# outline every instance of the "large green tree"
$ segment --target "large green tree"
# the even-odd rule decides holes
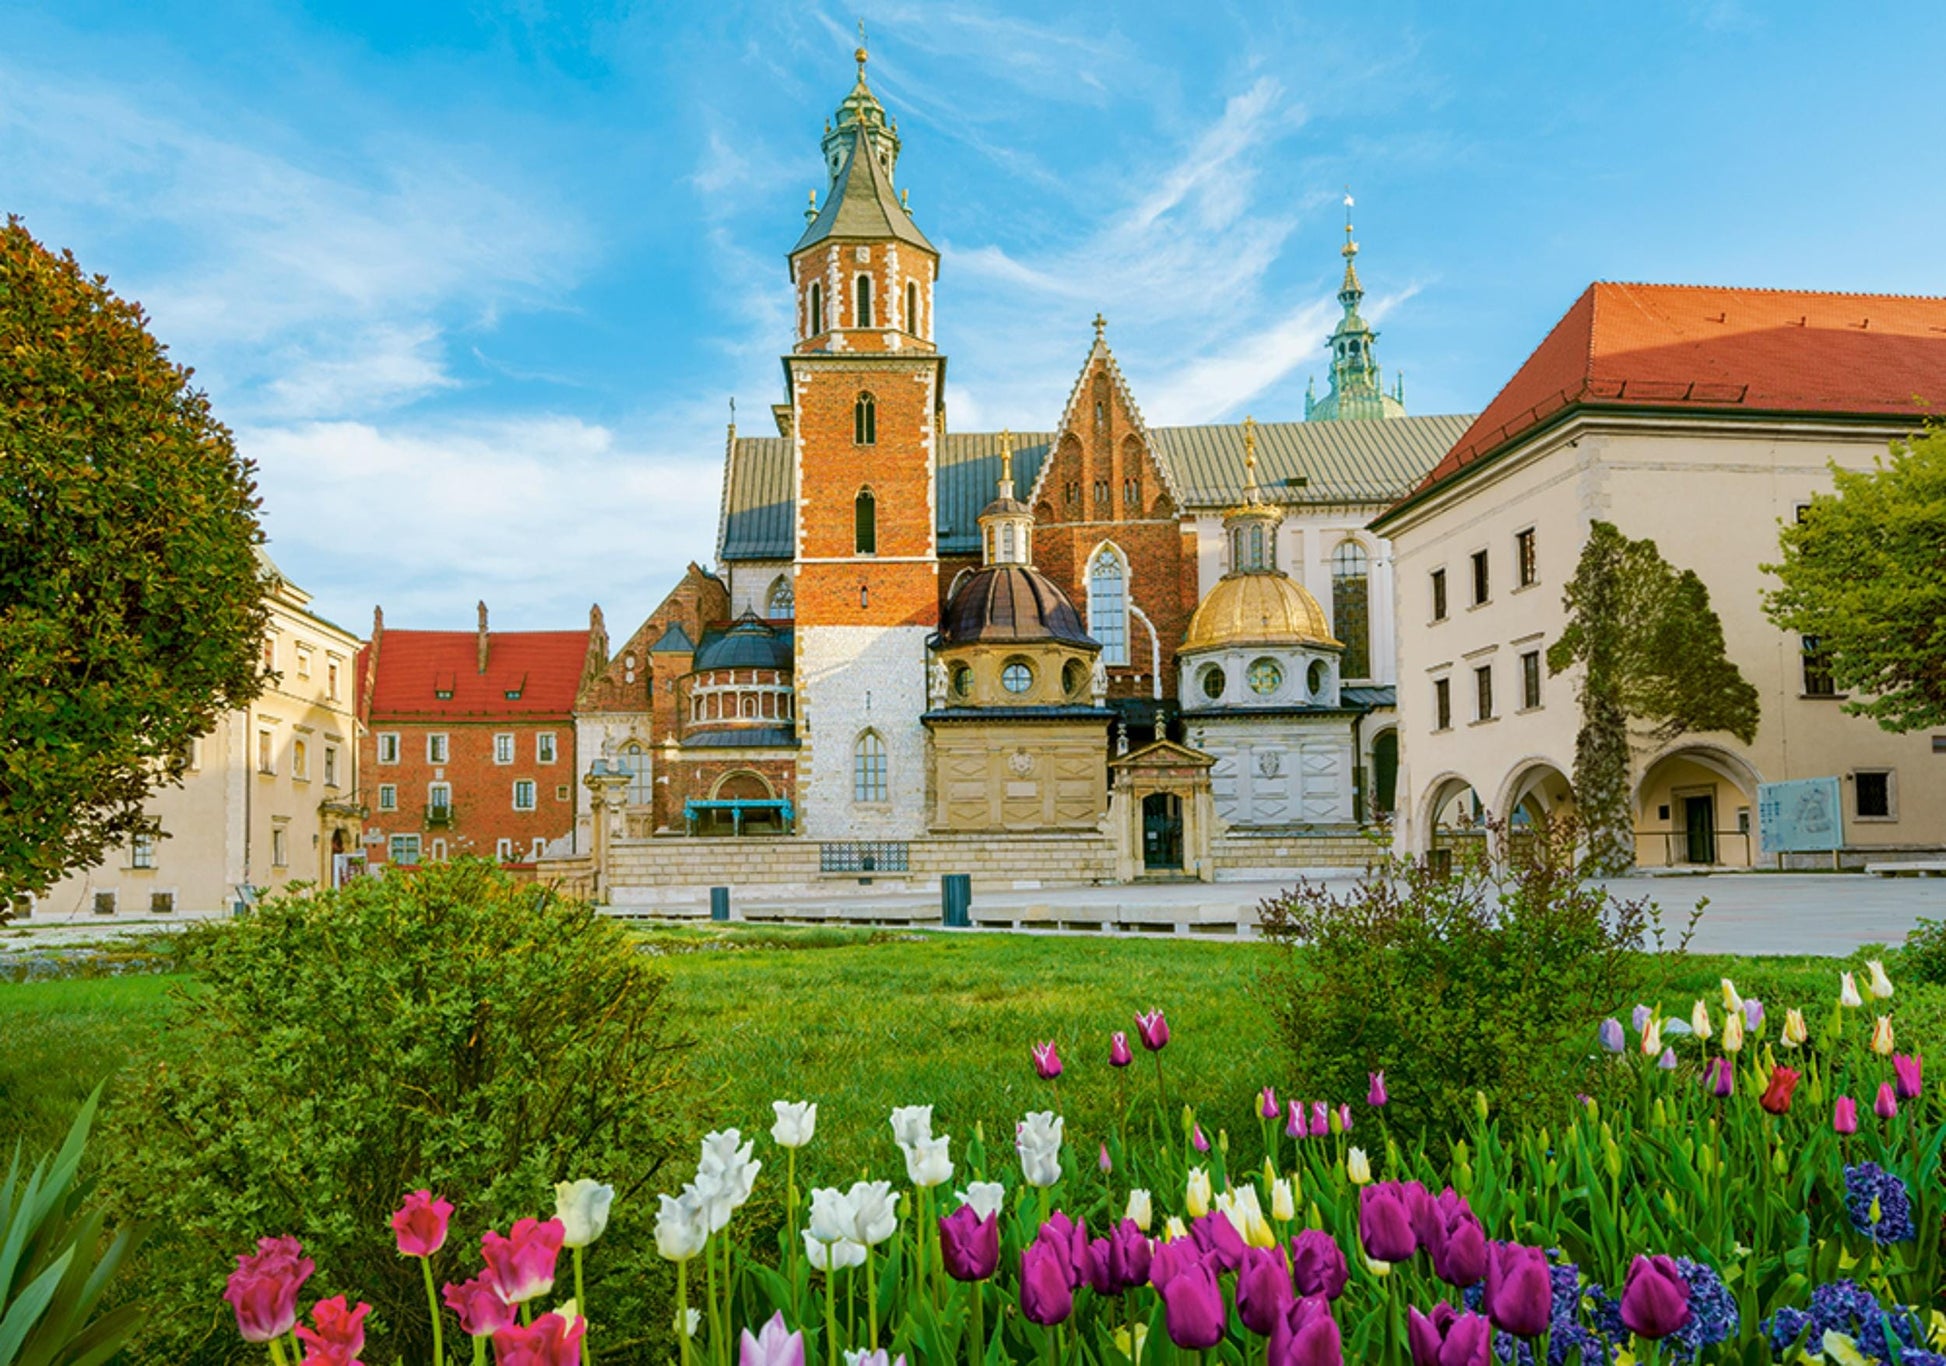
[[[1582,724],[1577,736],[1574,787],[1587,841],[1585,871],[1598,876],[1626,872],[1634,860],[1633,816],[1628,793],[1632,741],[1661,746],[1686,733],[1725,731],[1748,744],[1754,737],[1760,713],[1758,693],[1726,655],[1722,625],[1697,574],[1670,566],[1652,540],[1629,539],[1610,523],[1595,521],[1563,598],[1569,623],[1547,652],[1549,670],[1558,673],[1579,664]]]
[[[1898,443],[1867,472],[1833,468],[1834,493],[1815,496],[1800,520],[1783,526],[1780,536],[1782,563],[1764,566],[1783,586],[1765,596],[1765,610],[1778,627],[1814,639],[1835,687],[1856,694],[1843,705],[1846,712],[1872,717],[1887,731],[1902,732],[1946,724],[1946,426],[1935,425],[1907,443]]]
[[[179,778],[188,742],[261,690],[260,643],[267,623],[256,547],[261,541],[252,471],[190,377],[148,331],[144,311],[83,272],[71,253],[52,254],[12,216],[0,232],[0,919],[15,896],[42,889],[148,826],[142,805],[157,785]]]

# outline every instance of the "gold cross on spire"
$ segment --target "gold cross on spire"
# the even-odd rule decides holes
[[[1096,341],[1100,342],[1104,340],[1106,321],[1102,313],[1097,312],[1093,320]]]
[[[859,44],[855,53],[855,59],[859,67],[860,78],[863,79],[868,56],[865,26],[864,20],[861,16],[857,21]]]

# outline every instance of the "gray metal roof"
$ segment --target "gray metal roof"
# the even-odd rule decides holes
[[[1473,420],[1468,414],[1358,421],[1258,423],[1257,428],[1258,483],[1266,498],[1277,502],[1388,504],[1409,494],[1457,441]],[[738,438],[732,450],[722,557],[727,560],[791,559],[794,549],[791,442],[782,438]],[[949,432],[941,446],[938,468],[938,549],[943,555],[979,553],[978,515],[994,497],[1000,472],[1000,434],[993,432]],[[1150,428],[1150,436],[1189,509],[1233,506],[1245,496],[1243,425],[1215,425]],[[1014,476],[1017,487],[1032,488],[1054,440],[1054,432],[1013,433]],[[1307,481],[1301,487],[1286,482],[1300,475]]]
[[[889,173],[874,154],[868,132],[861,126],[854,136],[845,165],[835,179],[831,195],[790,253],[795,254],[827,238],[898,239],[937,256],[937,251],[913,222],[894,192]]]
[[[649,648],[649,653],[693,653],[695,647],[681,623],[673,623]]]
[[[728,748],[797,748],[798,742],[794,730],[790,727],[765,726],[693,732],[682,740],[683,749]]]
[[[1341,687],[1341,701],[1345,706],[1365,709],[1394,708],[1397,703],[1397,689],[1395,685],[1346,685]]]

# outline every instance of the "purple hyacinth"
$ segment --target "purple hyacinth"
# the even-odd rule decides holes
[[[1726,1341],[1735,1336],[1740,1326],[1740,1314],[1734,1299],[1714,1269],[1687,1258],[1676,1258],[1676,1268],[1690,1288],[1691,1320],[1685,1327],[1665,1340],[1663,1346],[1674,1361],[1692,1361],[1697,1359],[1702,1349]]]
[[[1817,1343],[1828,1330],[1851,1336],[1869,1358],[1889,1359],[1888,1331],[1899,1344],[1901,1360],[1919,1366],[1938,1366],[1938,1355],[1920,1350],[1925,1340],[1924,1327],[1910,1309],[1896,1306],[1883,1309],[1869,1292],[1848,1279],[1819,1286],[1812,1293],[1809,1312],[1791,1307],[1781,1308],[1760,1326],[1779,1357],[1795,1342]]]
[[[1618,1306],[1615,1314],[1616,1334],[1607,1332],[1599,1317],[1600,1287],[1584,1282],[1575,1263],[1566,1262],[1560,1249],[1550,1250],[1549,1278],[1552,1291],[1548,1335],[1548,1366],[1564,1366],[1577,1352],[1582,1366],[1613,1366],[1616,1341],[1626,1341],[1626,1330],[1620,1329]],[[1511,1366],[1536,1366],[1533,1344],[1506,1333],[1493,1333],[1493,1350],[1496,1361]],[[1462,1292],[1467,1307],[1477,1309],[1485,1288],[1482,1284]]]
[[[1902,1179],[1873,1163],[1867,1162],[1845,1168],[1846,1204],[1854,1230],[1882,1245],[1912,1240],[1915,1236],[1907,1187]],[[1879,1219],[1875,1224],[1871,1216],[1874,1198],[1879,1206]]]

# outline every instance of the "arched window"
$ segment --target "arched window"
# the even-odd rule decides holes
[[[815,336],[824,332],[823,317],[823,297],[821,283],[814,280],[809,286],[808,297],[808,335]]]
[[[868,392],[860,392],[854,407],[854,444],[865,445],[876,444],[876,406],[874,396]]]
[[[756,695],[747,693],[741,696],[740,705],[740,713],[743,718],[755,718],[757,714]]]
[[[622,749],[617,763],[629,776],[626,792],[626,799],[629,805],[649,805],[652,799],[652,779],[648,754],[639,744],[631,742]]]
[[[855,500],[855,555],[876,555],[876,522],[875,499],[870,489],[861,489]],[[864,602],[861,588],[861,607]]]
[[[856,277],[855,284],[856,312],[856,326],[862,328],[873,327],[873,304],[872,281],[870,274],[861,273]]]
[[[1103,646],[1102,659],[1106,665],[1126,665],[1128,661],[1128,609],[1126,574],[1121,557],[1112,546],[1104,545],[1096,551],[1089,564],[1088,585],[1089,634]]]
[[[1371,677],[1368,563],[1366,552],[1356,541],[1346,540],[1334,550],[1332,564],[1333,633],[1345,646],[1341,664],[1342,676],[1346,678]]]
[[[1015,526],[1011,523],[1007,523],[1002,526],[1001,537],[1001,552],[1000,559],[1004,562],[1015,562],[1015,543],[1016,535]]]
[[[869,730],[860,735],[854,750],[854,801],[861,803],[882,803],[888,801],[887,757],[883,741],[874,732]]]
[[[905,329],[909,334],[919,335],[919,304],[918,287],[916,281],[907,280],[905,291]]]
[[[1262,569],[1267,567],[1264,555],[1264,530],[1261,524],[1253,524],[1250,529],[1250,569]]]
[[[769,590],[766,603],[766,615],[774,619],[790,619],[794,617],[794,588],[788,576],[779,575],[774,581]]]

